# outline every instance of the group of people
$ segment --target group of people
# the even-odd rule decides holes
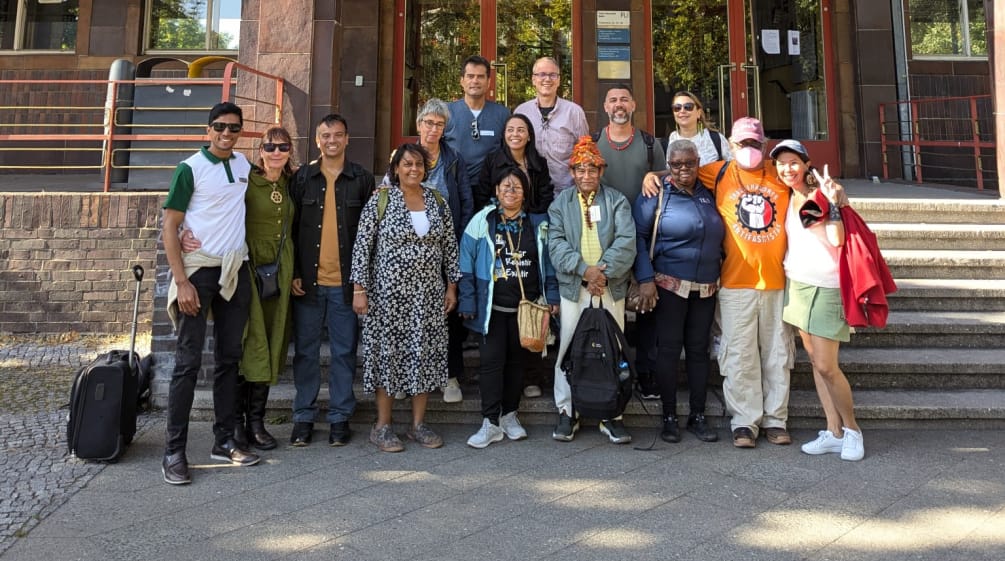
[[[863,457],[862,437],[854,418],[850,389],[837,363],[838,343],[849,338],[836,286],[838,239],[827,220],[805,229],[794,212],[818,187],[835,206],[848,204],[840,185],[813,170],[806,150],[797,140],[782,141],[765,160],[766,138],[757,119],[739,119],[727,140],[707,121],[698,98],[680,91],[672,102],[677,127],[666,144],[632,125],[636,105],[629,85],[609,87],[603,103],[609,124],[591,137],[582,107],[558,95],[560,71],[556,60],[542,57],[532,67],[536,97],[510,111],[486,98],[492,65],[477,54],[464,60],[459,77],[464,96],[450,104],[431,98],[417,111],[418,142],[399,145],[379,186],[371,172],[345,157],[350,139],[348,121],[336,113],[322,118],[314,132],[320,158],[297,168],[291,160],[293,139],[281,126],[263,132],[255,165],[234,149],[243,127],[242,109],[226,101],[211,108],[207,130],[209,145],[178,165],[164,206],[163,241],[172,276],[167,304],[178,338],[170,389],[163,479],[173,485],[191,482],[186,453],[188,421],[210,318],[214,326],[214,459],[251,466],[278,443],[263,423],[270,387],[284,370],[289,342],[295,343],[292,447],[311,444],[321,383],[320,344],[326,329],[332,358],[327,372],[329,445],[347,445],[356,402],[353,388],[358,342],[363,360],[363,391],[375,395],[377,413],[368,441],[386,453],[405,449],[391,417],[394,398],[410,398],[412,417],[404,438],[431,449],[444,442],[424,420],[429,394],[442,390],[444,402],[462,401],[463,343],[473,332],[480,352],[479,384],[484,422],[466,443],[475,448],[528,437],[517,416],[522,395],[539,395],[539,387],[524,387],[527,365],[539,359],[521,346],[517,308],[524,299],[544,304],[559,320],[558,357],[567,350],[583,308],[600,302],[624,328],[626,296],[632,291],[637,324],[635,355],[642,395],[663,401],[663,440],[678,443],[677,371],[682,349],[689,391],[686,428],[704,442],[719,438],[704,416],[712,330],[722,331],[718,353],[735,446],[754,447],[759,431],[775,444],[790,444],[786,423],[792,344],[784,323],[796,326],[811,360],[828,427],[802,449],[811,454],[837,452],[850,461]],[[552,437],[571,442],[581,424],[560,359],[555,366],[553,389],[558,418]],[[600,431],[616,444],[632,441],[621,418],[597,419]],[[269,292],[265,270],[275,273],[278,293]]]

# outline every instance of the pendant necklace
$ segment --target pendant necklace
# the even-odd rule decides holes
[[[283,202],[283,196],[281,192],[278,188],[278,184],[275,182],[271,183],[272,191],[270,195],[270,198],[272,202],[278,205]]]

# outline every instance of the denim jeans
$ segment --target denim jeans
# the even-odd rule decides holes
[[[293,422],[314,422],[318,409],[316,401],[321,385],[320,352],[322,328],[327,327],[331,356],[331,363],[328,374],[329,394],[328,423],[348,421],[353,415],[356,405],[352,384],[356,368],[357,318],[350,304],[344,303],[342,287],[317,286],[315,294],[293,298],[295,354],[293,365],[296,394],[293,403]]]
[[[189,421],[197,379],[202,363],[202,352],[205,345],[208,312],[212,309],[214,330],[214,365],[213,390],[215,421],[213,427],[216,443],[221,444],[233,437],[238,366],[242,355],[243,336],[249,313],[251,294],[250,274],[246,266],[240,268],[237,290],[228,302],[219,295],[220,267],[199,268],[188,278],[197,291],[201,308],[197,316],[178,315],[175,366],[169,388],[166,433],[166,454],[172,454],[186,449]]]

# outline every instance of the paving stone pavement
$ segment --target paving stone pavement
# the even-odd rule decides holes
[[[106,464],[84,462],[67,456],[65,431],[70,388],[73,373],[104,349],[121,346],[121,339],[100,337],[63,342],[42,342],[25,339],[0,341],[0,555],[19,538],[27,534],[43,519],[54,512],[74,493],[82,489]],[[137,430],[144,431],[156,415],[139,417]]]

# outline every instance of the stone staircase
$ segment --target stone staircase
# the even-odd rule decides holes
[[[854,389],[858,419],[867,427],[1005,427],[1005,204],[993,199],[856,198],[851,190],[853,205],[874,230],[900,290],[890,298],[891,311],[886,329],[858,329],[850,343],[842,346],[840,362]],[[795,427],[821,427],[822,413],[813,386],[811,366],[802,349],[797,353],[790,402],[790,424]],[[477,385],[464,386],[465,400],[459,404],[444,404],[437,394],[429,400],[429,421],[480,425],[480,407]],[[544,397],[522,400],[520,416],[525,423],[553,424],[555,417],[550,391]],[[270,417],[279,422],[289,419],[293,390],[289,369],[270,397]],[[641,403],[633,400],[625,414],[628,426],[659,426],[660,402]],[[721,379],[714,374],[707,412],[720,427],[728,424],[721,398]],[[363,395],[357,386],[359,405],[355,423],[370,423],[375,413],[372,397]],[[193,416],[211,418],[212,402],[208,386],[198,390]],[[468,370],[477,371],[477,351],[465,352]],[[408,401],[396,403],[398,421],[407,420]],[[681,414],[686,414],[686,394],[678,397]],[[327,394],[324,386],[319,397],[323,408]],[[323,344],[322,364],[327,364],[327,350]]]

